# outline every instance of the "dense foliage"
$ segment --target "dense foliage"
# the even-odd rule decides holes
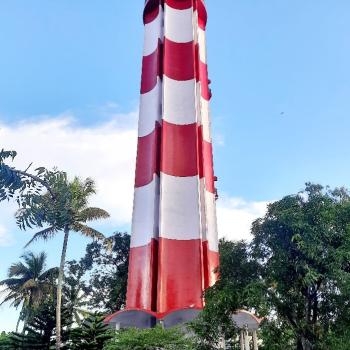
[[[289,325],[296,335],[297,347],[301,349],[320,349],[327,348],[324,342],[329,334],[350,321],[350,266],[349,262],[350,244],[350,198],[348,193],[345,189],[329,190],[323,191],[323,187],[309,184],[304,192],[293,196],[288,196],[277,202],[270,205],[267,215],[254,223],[252,230],[254,237],[252,246],[254,255],[261,267],[261,276],[264,282],[264,296],[269,304]]]
[[[7,333],[3,332],[0,335],[0,349],[3,350],[10,350],[11,343],[10,338],[10,337]]]
[[[258,270],[255,261],[248,261],[248,248],[246,242],[233,242],[222,240],[220,243],[220,279],[216,285],[206,291],[206,307],[202,314],[196,321],[190,325],[197,335],[203,349],[212,349],[217,347],[221,339],[224,338],[229,342],[236,339],[237,335],[231,316],[233,311],[251,305],[250,295],[247,294],[247,287],[256,282]]]
[[[91,307],[107,314],[112,313],[125,307],[128,271],[130,237],[128,234],[117,232],[108,238],[110,249],[106,249],[106,247],[103,243],[96,241],[87,246],[85,257],[79,262],[84,266],[89,268],[89,285],[91,289],[91,297],[89,301]],[[85,264],[88,260],[92,265]]]
[[[107,325],[103,323],[104,317],[97,314],[89,316],[82,322],[80,326],[72,330],[70,337],[70,344],[71,342],[70,350],[99,350],[103,349],[104,345],[108,340],[112,338],[112,334]]]
[[[232,310],[242,308],[254,311],[266,318],[260,335],[263,341],[263,349],[298,349],[303,350],[342,349],[340,343],[350,344],[347,330],[350,320],[350,200],[349,193],[344,189],[323,189],[320,185],[307,184],[305,191],[285,198],[269,205],[267,214],[262,218],[254,222],[252,229],[253,239],[251,243],[222,241],[220,246],[221,260],[220,272],[221,280],[207,291],[207,306],[202,317],[194,325],[196,332],[200,332],[206,344],[214,346],[219,334],[229,338],[233,337],[228,331],[232,325],[229,315]]]
[[[160,349],[167,350],[178,350],[195,349],[192,338],[187,337],[182,331],[176,328],[172,329],[164,329],[158,326],[152,329],[139,330],[135,329],[130,329],[117,332],[114,336],[113,339],[108,342],[104,349],[105,350],[156,350]]]
[[[10,345],[9,349],[14,350],[48,350],[54,348],[56,332],[56,313],[54,299],[46,301],[36,312],[35,315],[25,326],[22,332],[10,334]],[[62,350],[69,350],[68,341],[69,343],[69,331],[71,323],[71,318],[69,312],[66,308],[63,308],[62,317],[62,340]]]
[[[90,178],[83,181],[75,177],[71,182],[64,172],[39,168],[33,171],[16,169],[12,164],[17,152],[1,150],[0,155],[0,201],[14,199],[20,207],[15,216],[20,229],[39,228],[30,243],[40,239],[46,240],[59,233],[63,233],[64,241],[60,267],[49,270],[45,268],[45,254],[24,253],[21,261],[11,266],[6,280],[0,282],[5,291],[2,303],[7,302],[21,310],[20,319],[24,321],[23,332],[0,335],[0,349],[50,349],[56,342],[56,348],[78,349],[199,349],[204,350],[219,349],[224,338],[228,349],[238,349],[238,334],[232,319],[232,312],[239,309],[251,310],[264,319],[259,332],[262,350],[344,350],[350,348],[350,258],[350,194],[345,188],[332,189],[308,183],[302,192],[287,196],[269,205],[266,215],[252,223],[252,241],[231,242],[223,239],[220,243],[220,280],[205,292],[206,306],[200,317],[190,324],[191,335],[179,329],[164,330],[160,327],[149,330],[125,330],[111,333],[103,323],[103,316],[95,313],[96,309],[105,315],[121,309],[125,306],[130,238],[128,234],[116,233],[105,241],[103,234],[88,226],[87,222],[109,217],[103,209],[88,207],[89,197],[95,193],[94,183]],[[76,231],[95,240],[87,246],[85,256],[78,261],[64,262],[70,231]]]
[[[32,165],[31,163],[25,170],[16,169],[11,163],[17,156],[17,151],[7,151],[3,149],[0,152],[0,202],[6,200],[14,199],[20,208],[26,208],[36,204],[36,199],[46,190],[53,201],[57,201],[57,195],[52,187],[54,183],[56,187],[68,180],[65,172],[59,171],[57,169],[49,170],[43,167],[39,167],[32,172],[29,171]],[[23,229],[36,224],[33,215],[29,214],[27,215],[20,216],[17,221],[18,225]],[[35,218],[40,220],[40,215]]]

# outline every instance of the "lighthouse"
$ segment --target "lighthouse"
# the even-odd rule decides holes
[[[204,307],[204,291],[216,282],[219,259],[216,214],[216,194],[214,173],[209,102],[212,96],[209,86],[206,46],[207,11],[203,0],[146,0],[143,16],[145,32],[142,66],[140,109],[133,213],[126,308],[108,317],[106,321],[116,327],[133,327],[144,328],[151,327],[160,321],[167,327],[192,320]]]

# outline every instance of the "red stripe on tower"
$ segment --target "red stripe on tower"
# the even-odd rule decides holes
[[[199,29],[206,30],[207,20],[207,12],[206,7],[203,1],[204,0],[197,0],[197,4],[198,20]]]
[[[161,44],[159,41],[159,44],[155,51],[149,55],[143,57],[142,68],[141,92],[143,94],[144,94],[152,90],[156,85],[158,76],[161,76],[161,65],[162,53]]]
[[[184,10],[187,9],[192,8],[193,4],[193,0],[165,0],[165,3],[169,6],[174,9],[180,10]]]
[[[160,8],[160,4],[161,4],[160,0],[146,0],[145,4],[144,15],[143,13],[144,24],[147,24],[155,20],[159,13]]]
[[[187,240],[166,239],[161,238],[159,244],[159,256],[164,257],[160,263],[158,269],[159,286],[158,291],[158,312],[161,314],[167,313],[172,310],[177,310],[187,308],[203,308],[202,296],[203,292],[202,282],[201,259],[201,239],[185,241]]]
[[[131,248],[129,258],[129,273],[127,293],[128,308],[134,309],[151,310],[156,311],[157,289],[156,290],[157,272],[157,268],[158,244],[157,240],[152,240],[148,245],[140,247]]]
[[[165,38],[164,47],[164,74],[169,78],[179,81],[184,81],[196,78],[195,77],[195,73],[194,46],[193,42],[181,43],[177,43]]]
[[[213,251],[210,249],[208,241],[204,241],[206,242],[203,242],[204,272],[204,284],[205,288],[209,288],[209,287],[214,285],[218,278],[218,273],[217,269],[219,265],[219,254],[217,251]]]
[[[211,143],[204,140],[202,140],[203,160],[203,174],[205,178],[205,186],[206,190],[212,193],[215,193],[214,175],[213,164],[213,160],[212,145]]]
[[[162,146],[161,151],[163,155],[161,163],[161,171],[165,174],[177,177],[185,177],[198,175],[197,156],[197,124],[179,125],[173,124],[163,121],[162,138]]]
[[[136,167],[135,183],[135,187],[141,187],[151,183],[154,177],[154,173],[159,175],[160,148],[160,127],[158,124],[155,129],[148,135],[143,137],[139,137],[138,142],[138,149]]]

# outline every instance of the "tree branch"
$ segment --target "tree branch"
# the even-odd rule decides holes
[[[26,171],[22,171],[14,169],[12,169],[13,171],[19,175],[21,175],[30,178],[35,181],[41,184],[42,185],[47,189],[51,196],[53,200],[57,197],[56,196],[50,185],[49,186],[48,182],[35,175],[27,173]]]

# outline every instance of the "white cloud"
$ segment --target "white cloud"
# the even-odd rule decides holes
[[[74,119],[69,115],[62,115],[55,118],[41,118],[35,121],[25,122],[14,125],[0,125],[0,132],[1,148],[17,150],[16,165],[24,168],[32,161],[34,166],[45,166],[49,168],[56,166],[72,175],[77,175],[83,178],[91,177],[97,181],[98,193],[92,204],[97,205],[111,212],[113,224],[124,225],[129,223],[132,209],[133,186],[137,136],[136,127],[136,113],[131,113],[120,118],[117,117],[111,121],[95,126],[88,127],[75,124]],[[122,119],[123,123],[117,123]],[[130,120],[126,124],[125,120]]]
[[[19,154],[15,164],[24,168],[31,162],[36,166],[56,167],[66,171],[70,174],[82,177],[91,177],[97,181],[98,194],[91,204],[99,206],[109,211],[112,217],[109,223],[118,226],[130,225],[132,208],[134,172],[136,153],[137,130],[136,126],[137,112],[128,114],[122,115],[113,115],[112,121],[92,126],[83,126],[76,124],[74,118],[68,113],[55,117],[47,117],[11,125],[0,124],[0,132],[1,148],[16,150]],[[250,239],[250,226],[254,219],[264,215],[266,208],[267,202],[248,202],[241,199],[224,196],[218,200],[218,223],[220,236],[232,239]],[[0,226],[0,245],[7,241],[5,228]],[[0,208],[0,217],[3,212]]]
[[[218,228],[220,237],[224,237],[231,240],[251,239],[250,229],[253,221],[258,218],[263,216],[266,213],[268,202],[260,201],[246,201],[240,198],[235,198],[224,196],[218,200],[217,206]]]

